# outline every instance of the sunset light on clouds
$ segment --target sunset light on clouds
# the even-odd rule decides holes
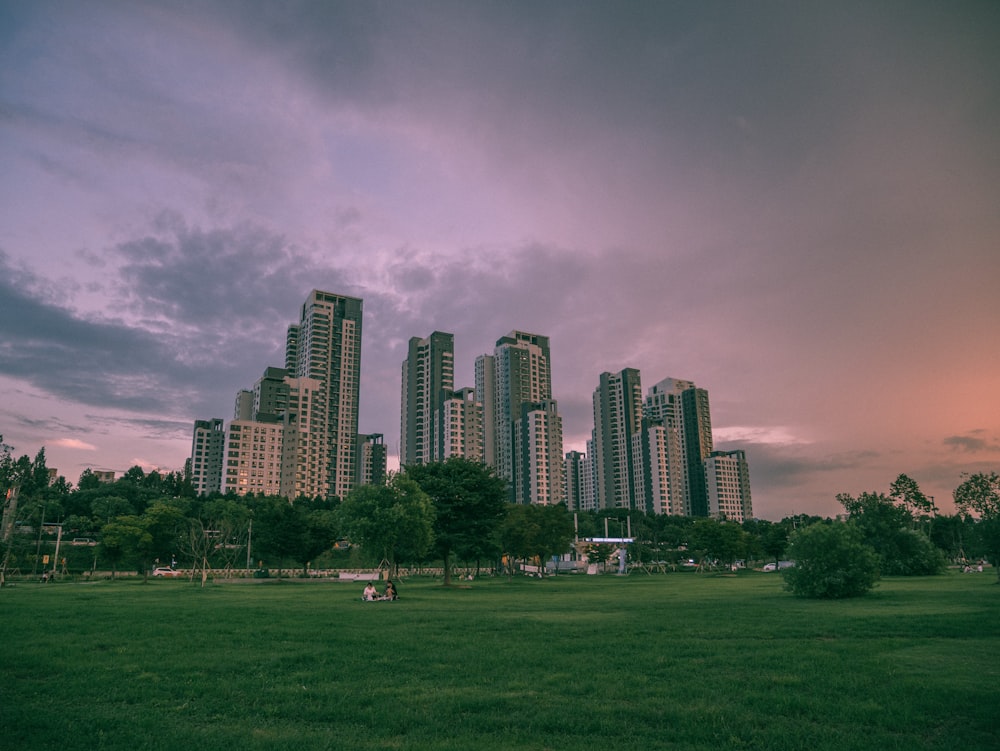
[[[603,371],[639,368],[645,390],[667,376],[690,380],[709,391],[717,449],[746,449],[757,515],[835,514],[837,492],[885,491],[899,473],[909,474],[946,511],[963,472],[1000,471],[1000,44],[1000,5],[992,2],[695,3],[509,2],[14,2],[0,4],[0,431],[19,456],[45,447],[49,463],[74,484],[85,467],[127,470],[140,454],[151,467],[182,469],[195,419],[231,418],[234,395],[283,359],[285,329],[312,288],[364,298],[360,431],[384,433],[391,452],[399,442],[400,368],[409,338],[440,330],[455,333],[456,386],[473,385],[473,361],[513,328],[551,337],[553,393],[563,417],[567,450],[583,450],[592,426],[591,396]]]

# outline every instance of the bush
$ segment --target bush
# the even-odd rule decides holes
[[[889,545],[884,546],[880,556],[880,570],[883,575],[919,576],[939,574],[946,568],[946,561],[943,553],[924,535],[914,530],[900,529],[893,535]]]
[[[817,523],[796,531],[790,539],[789,556],[796,564],[782,572],[787,589],[801,597],[836,599],[863,595],[872,589],[879,578],[878,557],[872,548],[864,543],[858,530],[852,525],[840,523]]]

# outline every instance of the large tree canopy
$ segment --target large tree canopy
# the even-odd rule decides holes
[[[991,562],[997,571],[998,583],[1000,583],[1000,476],[995,472],[968,475],[954,492],[955,503],[960,512],[971,515],[976,514],[980,520],[977,526],[980,537]]]
[[[433,542],[434,506],[430,498],[411,477],[397,473],[386,486],[365,485],[357,487],[348,494],[338,510],[344,533],[376,562],[386,561],[389,565],[391,578],[396,576],[398,564],[405,561],[418,562],[425,558]]]
[[[435,547],[444,562],[444,584],[451,585],[451,567],[453,554],[468,560],[478,560],[488,554],[495,553],[495,533],[504,515],[507,496],[507,483],[485,465],[459,457],[453,457],[443,462],[407,466],[404,471],[432,500],[436,514],[434,526]]]

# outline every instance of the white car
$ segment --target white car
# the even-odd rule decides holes
[[[182,572],[176,570],[171,568],[163,567],[153,569],[152,576],[155,577],[178,577],[183,576]]]
[[[765,572],[773,572],[777,570],[782,570],[794,566],[794,561],[780,561],[777,565],[774,563],[769,563],[764,566],[762,570]]]

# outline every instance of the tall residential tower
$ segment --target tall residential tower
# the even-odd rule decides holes
[[[451,333],[436,331],[426,338],[413,337],[409,340],[407,357],[402,366],[401,423],[400,462],[404,465],[423,464],[444,459],[446,455],[443,431],[434,429],[446,401],[451,398],[454,387],[454,339]]]

